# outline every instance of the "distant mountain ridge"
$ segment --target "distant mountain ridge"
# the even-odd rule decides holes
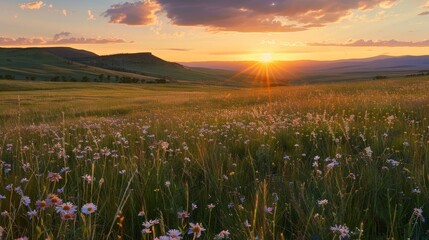
[[[272,68],[275,69],[275,80],[280,84],[287,82],[301,83],[306,82],[344,81],[348,80],[367,79],[371,79],[377,76],[403,76],[411,74],[415,74],[421,72],[429,72],[429,56],[387,56],[383,55],[374,57],[361,59],[351,59],[327,61],[302,60],[296,61],[279,61],[272,64]],[[186,62],[181,64],[191,67],[197,67],[223,69],[251,74],[252,66],[257,66],[259,62],[251,61],[232,62],[212,61],[213,62]]]

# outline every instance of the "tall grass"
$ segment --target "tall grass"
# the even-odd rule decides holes
[[[51,98],[34,100],[41,93],[37,90],[4,92],[0,97],[9,101],[3,105],[0,133],[1,145],[0,223],[2,239],[16,239],[23,236],[33,239],[151,239],[168,235],[175,240],[172,229],[177,229],[184,239],[222,239],[227,237],[237,239],[428,239],[429,226],[424,220],[428,213],[429,185],[428,147],[429,81],[423,79],[401,80],[272,88],[268,97],[266,89],[221,89],[201,88],[198,92],[166,87],[155,92],[132,86],[106,85],[106,89],[82,89],[71,93],[66,89],[55,89]],[[76,207],[74,212],[52,202],[52,194]],[[71,94],[80,100],[69,102],[54,101],[62,94]],[[98,208],[90,213],[83,206],[91,202]],[[37,200],[46,200],[48,207],[43,207]],[[145,104],[147,100],[158,99],[154,104]],[[119,105],[123,112],[115,111]]]

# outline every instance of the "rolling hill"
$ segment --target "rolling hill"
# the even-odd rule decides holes
[[[192,69],[177,63],[169,62],[155,56],[149,52],[143,52],[145,53],[123,54],[119,54],[103,56],[95,56],[77,60],[79,62],[88,65],[108,69],[120,71],[131,72],[159,78],[166,78],[171,80],[184,81],[202,81],[206,82],[221,81],[226,77],[230,76],[234,73],[228,72],[225,76],[225,71],[221,72],[208,72],[201,69]]]
[[[115,81],[121,78],[134,78],[148,81],[151,80],[155,80],[155,78],[138,74],[114,71],[109,69],[105,69],[87,65],[72,61],[54,54],[60,52],[58,48],[54,49],[34,48],[29,48],[25,49],[21,48],[0,48],[0,77],[6,78],[21,79],[46,80],[67,81],[97,81],[101,80],[108,81]],[[75,56],[72,51],[62,51],[62,54],[69,56]]]
[[[122,81],[121,79],[134,79],[147,82],[178,81],[214,83],[219,82],[235,73],[228,71],[221,71],[198,69],[192,69],[173,62],[168,62],[149,53],[121,54],[102,56],[96,54],[88,51],[64,47],[56,47],[52,48],[0,48],[0,78],[48,80],[55,79],[61,81],[105,81],[109,82]]]
[[[331,61],[313,61],[309,60],[295,61],[282,61],[276,62],[272,65],[274,81],[279,84],[290,83],[312,83],[317,82],[340,81],[367,79],[371,79],[377,76],[395,77],[429,72],[429,56],[401,56],[397,57],[385,56],[378,56],[376,57],[361,59],[351,59]],[[213,62],[190,62],[181,64],[191,67],[195,67],[225,69],[232,71],[241,72],[249,74],[253,74],[258,67],[258,63],[250,61],[230,62],[215,61]]]

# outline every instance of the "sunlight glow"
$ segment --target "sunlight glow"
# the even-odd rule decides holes
[[[264,53],[260,55],[260,62],[265,63],[271,63],[273,60],[272,54],[270,53]]]

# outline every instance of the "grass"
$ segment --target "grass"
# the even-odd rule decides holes
[[[178,229],[186,240],[197,238],[199,234],[187,234],[191,224],[200,223],[204,226],[200,239],[222,239],[227,229],[231,239],[373,239],[428,239],[429,226],[423,219],[428,216],[429,182],[429,137],[428,132],[429,78],[417,78],[283,87],[242,89],[217,86],[193,85],[139,85],[80,83],[49,83],[0,81],[0,129],[2,169],[0,176],[2,184],[0,206],[1,212],[0,222],[5,240],[26,236],[33,239],[150,239],[168,234],[168,230]],[[35,204],[37,200],[50,200],[55,193],[65,202],[71,202],[77,209],[73,216],[63,209],[56,212],[53,206],[44,208]],[[87,215],[80,207],[93,202],[97,207],[95,212]],[[62,177],[55,179],[50,173],[57,173]],[[32,200],[28,205],[25,196]]]

